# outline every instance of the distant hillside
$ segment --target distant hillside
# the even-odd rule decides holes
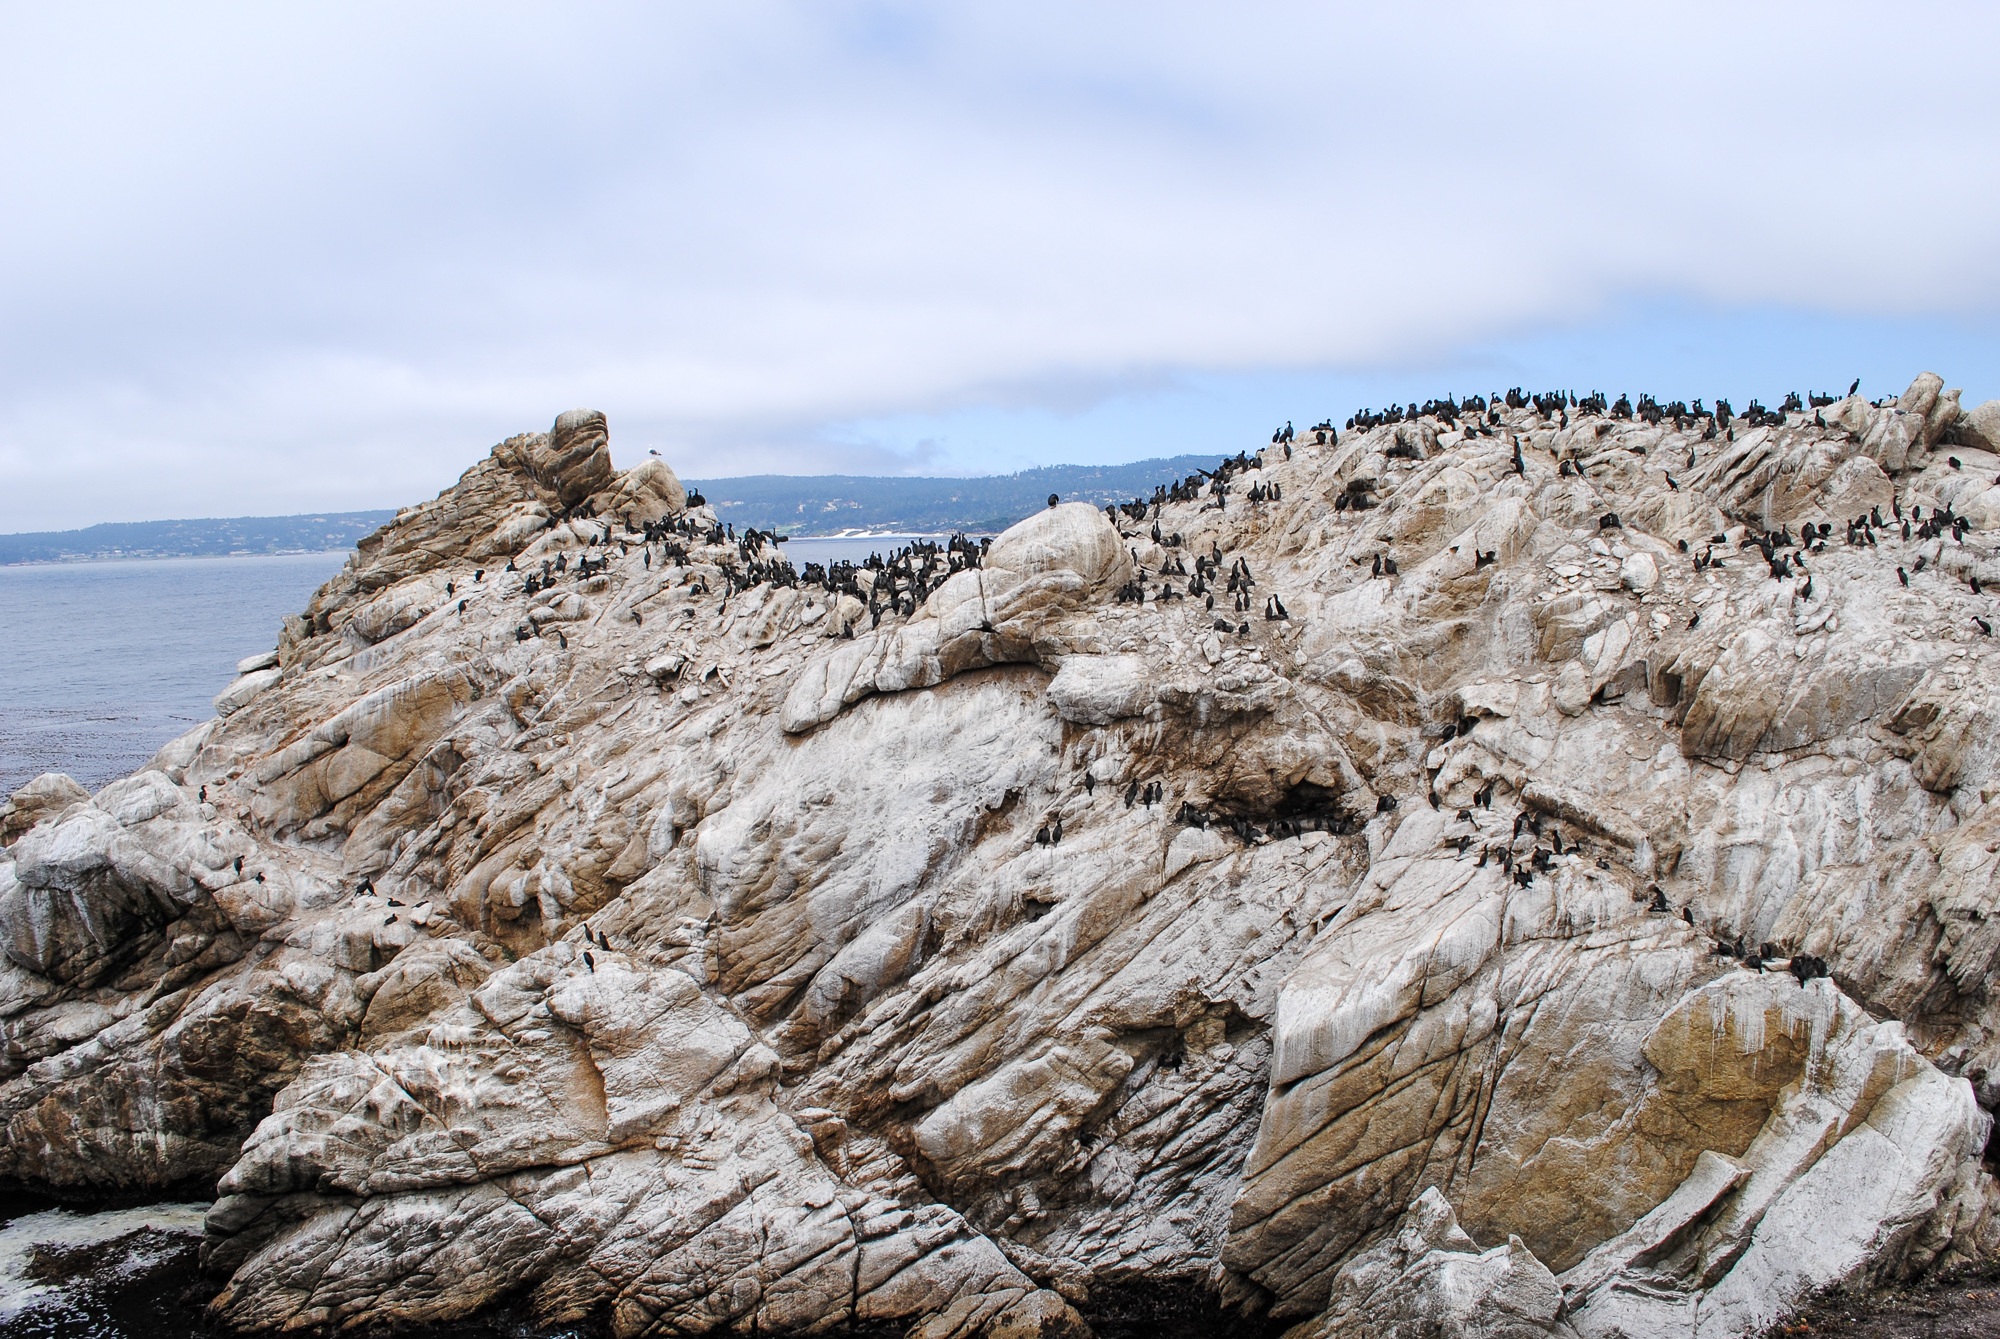
[[[1206,455],[1155,459],[1111,466],[1051,466],[1007,475],[966,478],[766,475],[687,481],[690,489],[699,489],[721,518],[734,524],[806,537],[853,531],[887,533],[996,532],[1045,506],[1050,493],[1100,506],[1151,494],[1154,487],[1216,464],[1219,457]],[[108,559],[268,554],[346,549],[395,515],[388,510],[273,517],[214,518],[102,524],[80,530],[0,535],[0,565]]]
[[[699,489],[721,518],[736,525],[807,537],[850,531],[935,533],[952,531],[995,532],[1045,506],[1049,494],[1100,505],[1150,495],[1154,487],[1216,464],[1218,456],[1204,455],[1155,459],[1111,466],[1050,466],[1007,475],[964,478],[767,475],[687,481],[690,489]]]
[[[78,530],[0,535],[0,565],[116,558],[148,558],[308,552],[346,549],[396,515],[390,510],[270,517],[211,518],[101,524]]]

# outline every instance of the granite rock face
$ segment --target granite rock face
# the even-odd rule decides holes
[[[1758,1333],[1816,1289],[1894,1280],[2000,1246],[1986,1147],[2000,1090],[2000,671],[1994,644],[2000,496],[1989,415],[1926,375],[1903,397],[1734,420],[1550,403],[1464,407],[1268,448],[1115,514],[1059,504],[998,537],[859,572],[795,574],[763,535],[730,536],[658,460],[616,472],[602,415],[580,410],[502,444],[436,499],[401,512],[216,699],[217,716],[99,794],[44,776],[0,811],[0,1179],[61,1192],[214,1187],[207,1251],[220,1321],[248,1331],[446,1321],[503,1301],[626,1336],[894,1326],[929,1339],[1072,1338],[1121,1286],[1173,1287],[1308,1336],[1734,1336]]]

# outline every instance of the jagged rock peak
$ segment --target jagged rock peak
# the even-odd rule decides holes
[[[594,410],[574,409],[557,416],[545,448],[533,447],[525,454],[530,471],[543,484],[555,491],[564,506],[574,506],[606,486],[612,475],[608,427],[603,413]]]

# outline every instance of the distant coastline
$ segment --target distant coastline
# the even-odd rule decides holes
[[[686,481],[689,490],[699,492],[722,521],[799,538],[891,538],[954,533],[997,533],[1045,506],[1049,495],[1100,506],[1151,495],[1154,488],[1216,465],[1215,455],[1147,459],[1119,465],[1053,465],[1010,474],[970,477],[761,475]]]
[[[701,493],[720,519],[741,528],[757,528],[800,539],[901,539],[951,533],[996,533],[1044,506],[1050,494],[1099,506],[1150,495],[1154,487],[1215,464],[1214,456],[1180,456],[1106,466],[1056,465],[1004,475],[966,477],[761,475],[686,481],[689,490]],[[0,567],[99,561],[296,554],[344,551],[397,515],[394,509],[297,515],[107,523],[76,530],[0,535]]]
[[[0,566],[23,566],[96,561],[301,554],[351,549],[357,541],[395,517],[394,509],[269,517],[206,518],[101,524],[77,530],[0,535]]]
[[[0,568],[82,565],[92,563],[206,560],[253,557],[291,557],[325,553],[342,553],[352,549],[351,545],[306,548],[244,549],[215,552],[188,553],[184,552],[109,551],[48,558],[27,559],[0,563]]]

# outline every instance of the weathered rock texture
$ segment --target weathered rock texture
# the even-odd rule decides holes
[[[830,585],[785,581],[761,536],[729,542],[659,461],[616,473],[602,416],[582,410],[500,446],[437,499],[399,514],[216,700],[217,717],[98,795],[43,777],[0,811],[0,1178],[66,1192],[216,1183],[207,1255],[228,1325],[288,1329],[448,1319],[503,1300],[632,1335],[904,1325],[926,1336],[1076,1336],[1106,1288],[1176,1283],[1303,1334],[1745,1336],[1820,1287],[1897,1278],[1994,1247],[1994,1184],[1982,1161],[2000,1082],[2000,683],[1992,637],[2000,500],[1992,418],[1926,376],[1896,403],[1849,400],[1748,425],[1514,407],[1313,438],[1119,516],[1059,505],[969,555]]]

